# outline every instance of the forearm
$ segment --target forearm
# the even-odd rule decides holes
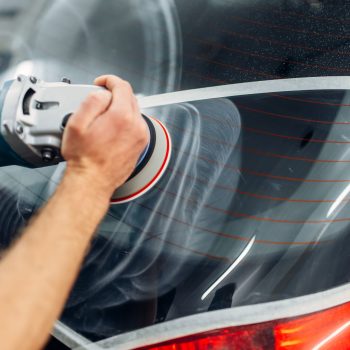
[[[47,205],[31,223],[20,239],[3,259],[0,265],[0,341],[2,350],[36,350],[42,347],[55,321],[61,312],[65,301],[78,272],[91,238],[108,207],[108,197],[98,192],[98,188],[90,186],[89,181],[68,172],[53,197]]]

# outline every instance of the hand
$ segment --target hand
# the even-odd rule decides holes
[[[67,162],[67,169],[66,174],[76,174],[82,181],[87,179],[88,186],[95,186],[99,194],[107,196],[109,200],[115,189],[122,185],[132,173],[141,154],[149,142],[149,133],[147,125],[140,113],[137,101],[129,83],[115,76],[107,75],[96,79],[95,84],[106,88],[107,90],[90,94],[82,104],[77,112],[70,118],[63,136],[62,154]]]

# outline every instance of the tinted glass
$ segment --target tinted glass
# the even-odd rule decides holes
[[[183,73],[182,88],[189,88],[240,82],[293,77],[339,75],[349,75],[349,45],[348,40],[350,36],[349,17],[350,1],[296,0],[240,0],[236,1],[222,0],[195,0],[190,2],[185,0],[176,0],[182,30],[183,52]]]
[[[1,61],[2,70],[13,67],[12,72],[34,73],[44,79],[56,80],[65,75],[77,82],[91,82],[96,75],[107,72],[118,74],[132,82],[137,92],[145,94],[238,82],[295,77],[338,75],[349,75],[348,40],[350,36],[349,22],[350,2],[345,0],[335,2],[316,0],[239,0],[235,1],[217,0],[151,0],[146,3],[141,0],[120,1],[116,0],[88,0],[56,1],[40,0],[32,1],[30,7],[24,0],[8,1],[1,0],[0,5],[0,35],[2,40]]]
[[[93,340],[97,340],[156,323],[200,312],[287,298],[317,292],[349,282],[348,255],[349,193],[350,189],[348,115],[350,102],[348,90],[280,93],[206,100],[151,109],[144,112],[162,120],[170,131],[174,147],[169,170],[154,190],[131,204],[112,207],[99,229],[62,317],[64,324]],[[1,63],[2,81],[19,73],[36,75],[43,79],[56,80],[66,75],[75,82],[90,82],[96,75],[107,72],[121,75],[132,82],[138,94],[149,95],[167,91],[246,81],[304,76],[348,74],[347,31],[348,1],[332,4],[319,1],[147,1],[136,0],[120,1],[44,1],[0,2],[0,34],[2,38]],[[35,170],[11,167],[0,170],[0,228],[2,249],[7,248],[17,231],[49,197],[58,185],[64,166]]]
[[[75,330],[95,340],[162,321],[200,312],[294,297],[320,291],[346,283],[350,277],[348,270],[339,268],[350,263],[347,251],[350,214],[348,205],[350,188],[348,150],[349,141],[348,126],[349,93],[345,91],[308,92],[266,94],[192,102],[153,109],[146,111],[166,123],[172,137],[174,152],[168,172],[154,190],[130,204],[113,206],[101,226],[61,319]],[[7,168],[2,171],[3,203],[7,215],[2,215],[2,238],[4,245],[11,236],[11,230],[21,218],[40,205],[55,187],[62,172],[61,166],[50,175],[47,170],[27,170],[19,176],[17,168]]]

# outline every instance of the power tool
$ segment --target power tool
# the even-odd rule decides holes
[[[83,85],[73,84],[65,77],[61,82],[49,83],[32,76],[19,75],[17,79],[5,82],[0,93],[0,166],[7,166],[14,165],[35,168],[54,165],[64,161],[60,151],[63,132],[70,117],[79,107],[88,94],[103,88],[91,85]],[[159,180],[167,169],[171,156],[171,140],[168,130],[160,121],[147,116],[143,116],[149,128],[150,136],[150,141],[140,158],[133,173],[123,186],[116,190],[111,199],[111,203],[116,204],[125,203],[135,199],[149,191]]]

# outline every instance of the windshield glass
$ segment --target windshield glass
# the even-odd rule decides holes
[[[157,323],[202,312],[289,298],[314,293],[347,283],[349,279],[348,265],[350,176],[349,169],[349,116],[350,97],[348,89],[310,89],[290,92],[279,89],[277,84],[274,92],[237,96],[232,95],[193,101],[189,92],[187,101],[145,109],[144,113],[162,121],[169,130],[173,145],[173,153],[168,171],[154,189],[131,203],[111,207],[96,235],[61,319],[65,325],[94,341]],[[83,0],[51,1],[37,0],[28,5],[27,1],[0,2],[0,34],[3,40],[0,56],[2,82],[20,73],[55,82],[65,76],[78,83],[90,83],[100,73],[113,73],[131,81],[139,96],[239,82],[250,82],[273,79],[348,74],[347,27],[343,24],[350,8],[345,0],[341,6],[315,1],[274,1],[267,6],[265,1],[178,1],[149,0],[146,5],[140,0],[114,1]],[[18,231],[53,193],[64,171],[64,165],[33,170],[13,167],[0,168],[0,245],[5,251]]]

